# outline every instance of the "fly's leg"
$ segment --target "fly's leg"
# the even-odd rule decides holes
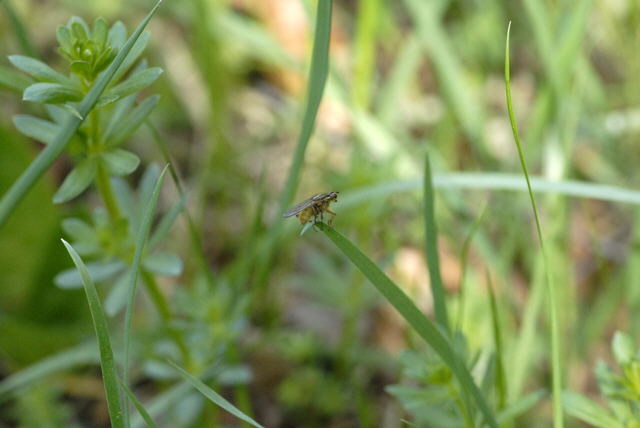
[[[330,208],[326,208],[325,211],[330,214],[331,214],[332,217],[329,219],[328,224],[331,226],[335,217],[337,214],[329,209]]]

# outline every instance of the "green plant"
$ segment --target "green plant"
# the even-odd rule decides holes
[[[618,371],[603,361],[598,362],[595,369],[595,374],[601,395],[605,401],[606,409],[592,399],[572,391],[563,391],[563,403],[568,413],[594,426],[604,428],[635,428],[640,427],[640,349],[628,334],[619,331],[614,334],[611,344],[611,348]]]

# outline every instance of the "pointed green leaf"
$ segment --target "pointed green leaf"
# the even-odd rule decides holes
[[[454,349],[446,335],[428,318],[420,311],[412,300],[374,263],[351,242],[341,234],[332,228],[321,222],[315,224],[367,278],[420,336],[441,358],[450,368],[459,381],[463,389],[472,396],[484,417],[484,421],[492,428],[498,428],[494,415],[471,375],[463,360]]]
[[[124,267],[124,263],[120,261],[115,261],[111,262],[90,262],[85,265],[94,281],[99,283],[107,280],[122,271]],[[82,280],[80,274],[77,269],[73,268],[62,271],[54,277],[54,281],[55,285],[63,289],[71,289],[80,288],[82,285]]]
[[[131,68],[132,66],[138,59],[142,54],[148,43],[150,39],[150,34],[147,32],[143,32],[140,36],[123,62],[122,66],[118,70],[114,77],[114,82],[118,82]]]
[[[187,372],[172,361],[168,361],[180,374],[188,382],[208,399],[228,412],[240,419],[256,427],[263,427],[260,424],[245,414],[224,398],[200,380]]]
[[[91,183],[95,176],[97,167],[95,160],[92,158],[88,158],[81,161],[67,176],[54,196],[53,201],[55,204],[66,202],[74,198],[84,191]]]
[[[58,84],[60,83],[36,83],[26,88],[23,94],[23,100],[48,104],[58,104],[79,101],[82,99],[82,93],[74,87]]]
[[[93,24],[92,35],[92,39],[97,43],[100,48],[104,47],[108,37],[108,27],[107,23],[103,17],[99,17],[94,20]]]
[[[66,53],[69,54],[72,52],[73,46],[73,41],[71,33],[68,27],[64,25],[59,25],[56,32],[56,37],[61,49]]]
[[[19,55],[9,55],[9,61],[17,68],[25,72],[40,81],[58,83],[64,86],[73,86],[72,80],[53,69],[43,62],[30,57]]]
[[[137,92],[152,84],[162,73],[162,69],[158,67],[152,67],[138,72],[121,83],[106,91],[105,93],[98,102],[98,106],[100,107]]]
[[[108,171],[113,175],[122,176],[130,174],[138,167],[140,160],[137,155],[136,155],[131,152],[121,149],[113,149],[102,154],[101,159],[104,163]]]
[[[28,115],[15,115],[13,119],[14,124],[18,130],[27,136],[37,140],[45,144],[49,144],[55,137],[60,128],[60,126],[51,122]]]
[[[171,252],[159,252],[145,256],[143,263],[143,267],[153,273],[163,276],[177,276],[181,274],[183,269],[183,263],[179,256]]]
[[[624,428],[624,425],[616,420],[611,414],[606,411],[598,404],[594,401],[581,395],[571,391],[563,391],[562,396],[562,402],[568,413],[579,419],[588,423],[596,427],[605,428]]]
[[[159,100],[159,95],[153,95],[140,104],[122,119],[122,121],[115,126],[111,135],[107,137],[106,146],[114,146],[120,144],[134,132],[143,122],[155,107]]]
[[[63,240],[62,241],[81,275],[99,347],[101,368],[111,423],[113,428],[124,428],[123,412],[118,384],[116,365],[112,349],[107,320],[102,308],[99,296],[89,273],[86,267],[80,257],[70,244]]]
[[[123,46],[126,40],[126,26],[120,21],[118,21],[113,24],[109,30],[108,39],[110,43],[114,48],[119,49]],[[147,34],[142,32],[141,37],[143,34]]]
[[[29,86],[35,82],[30,77],[26,76],[22,73],[16,71],[7,67],[0,65],[0,85],[21,93]]]

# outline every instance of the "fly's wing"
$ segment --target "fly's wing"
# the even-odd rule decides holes
[[[287,211],[283,214],[283,217],[289,217],[294,216],[315,203],[314,198],[315,197],[312,197],[300,203]]]

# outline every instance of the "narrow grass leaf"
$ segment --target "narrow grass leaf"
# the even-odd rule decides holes
[[[174,367],[180,374],[187,381],[207,398],[214,403],[233,415],[255,427],[261,428],[263,426],[252,419],[237,408],[223,397],[221,396],[212,389],[197,378],[187,372],[172,361],[167,362]]]
[[[62,241],[82,277],[84,287],[96,334],[100,353],[100,360],[104,384],[110,418],[112,427],[117,428],[124,428],[122,404],[119,391],[117,373],[109,333],[107,320],[102,308],[99,296],[89,272],[80,257],[69,243],[62,239]]]
[[[539,217],[522,147],[515,118],[512,100],[510,82],[510,63],[509,40],[511,23],[509,23],[506,40],[505,49],[505,88],[508,114],[522,170],[527,183],[527,187],[530,201],[535,220],[536,229],[540,244],[542,254],[548,293],[551,330],[551,357],[553,412],[554,428],[562,428],[564,424],[563,418],[562,395],[562,375],[560,359],[560,334],[558,322],[557,307],[557,300],[556,291],[550,276]]]
[[[120,378],[118,378],[121,387],[131,402],[133,403],[141,417],[143,418],[146,424],[150,428],[158,428],[157,424],[153,420],[147,411],[144,406],[138,399],[128,386],[121,382]]]
[[[78,107],[80,117],[74,116],[69,117],[54,140],[44,149],[12,185],[0,200],[0,227],[4,224],[14,209],[38,179],[63,151],[83,120],[93,108],[100,96],[111,81],[114,75],[138,38],[163,0],[159,0],[151,11],[138,27],[127,41],[114,60],[95,83]]]
[[[450,330],[445,298],[445,291],[441,277],[437,238],[438,233],[435,218],[435,198],[432,180],[432,174],[428,152],[425,157],[423,194],[424,200],[425,242],[425,248],[426,260],[429,272],[431,290],[433,295],[436,318],[445,331],[449,334]]]
[[[128,380],[132,324],[133,312],[137,287],[137,280],[143,253],[148,237],[149,232],[163,180],[167,170],[167,165],[165,167],[156,181],[153,191],[148,199],[142,199],[145,204],[145,210],[142,221],[137,234],[135,251],[133,261],[130,267],[130,274],[127,288],[128,292],[127,306],[125,314],[124,337],[124,352],[123,383],[128,386]]]
[[[378,290],[420,336],[425,340],[450,368],[459,381],[463,389],[472,396],[481,412],[483,413],[485,422],[491,427],[496,428],[497,424],[494,416],[482,394],[475,383],[469,371],[448,340],[438,327],[423,314],[406,294],[381,270],[373,262],[345,237],[338,232],[323,223],[316,223],[317,227],[321,229],[330,240],[338,247]]]
[[[22,388],[35,383],[43,381],[48,375],[81,365],[97,363],[99,360],[95,347],[95,343],[84,343],[45,358],[32,365],[10,375],[0,381],[0,402],[12,395],[17,394]]]
[[[487,280],[489,296],[490,311],[494,337],[495,357],[496,366],[495,383],[495,389],[497,393],[497,409],[502,410],[506,405],[507,395],[506,380],[503,357],[502,335],[502,331],[495,294],[490,275],[487,272]]]
[[[296,191],[299,182],[306,149],[313,131],[317,114],[324,91],[329,68],[329,51],[332,17],[332,0],[317,1],[315,29],[307,95],[301,129],[285,185],[280,197],[278,205],[280,213],[284,212],[291,202]],[[260,259],[260,263],[256,268],[256,277],[257,289],[261,292],[266,285],[266,281],[271,268],[271,261],[281,233],[283,225],[283,221],[278,221],[271,230],[264,253]],[[256,300],[261,300],[260,296]]]

